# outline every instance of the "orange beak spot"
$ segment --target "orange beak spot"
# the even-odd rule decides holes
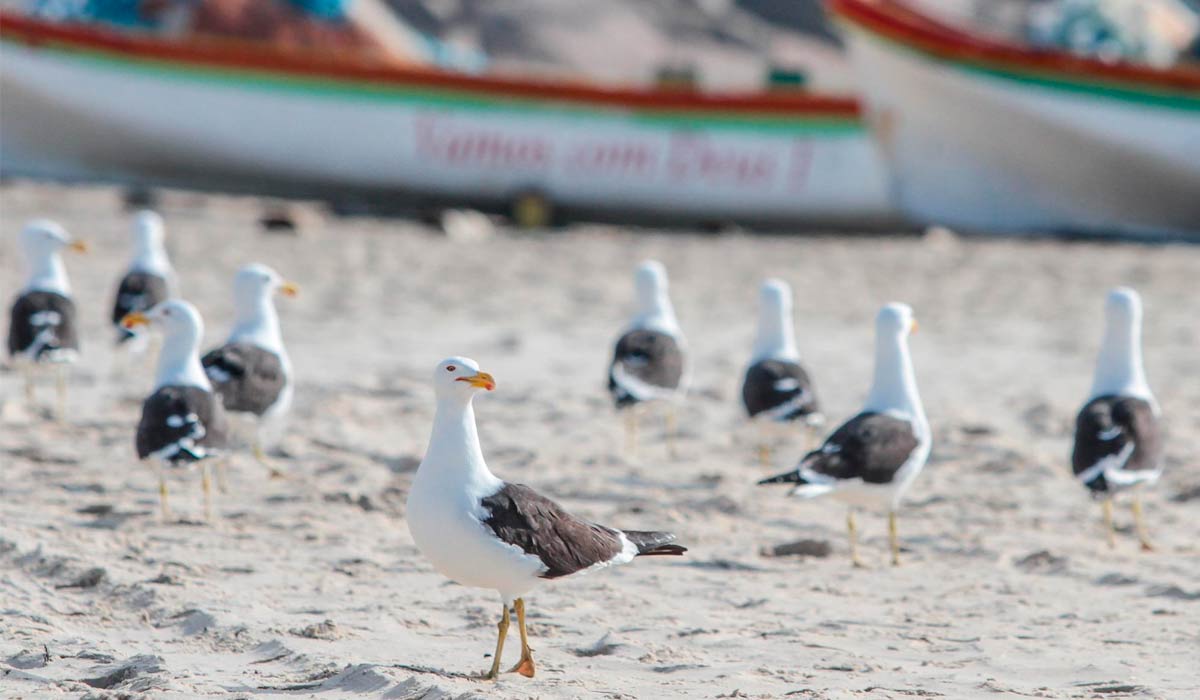
[[[139,326],[147,326],[151,323],[149,319],[143,312],[131,312],[123,317],[120,324],[125,329],[130,330]]]
[[[910,333],[915,334],[919,330],[919,325],[915,318],[911,323]]]
[[[285,296],[293,298],[299,295],[299,287],[296,283],[288,281],[282,284],[279,289],[280,293]]]
[[[78,239],[73,241],[69,245],[69,249],[74,252],[81,253],[87,253],[89,250],[89,246],[86,241]]]
[[[480,372],[470,377],[459,377],[457,381],[467,382],[472,386],[478,388],[482,388],[488,391],[493,391],[496,385],[493,376],[485,372]]]

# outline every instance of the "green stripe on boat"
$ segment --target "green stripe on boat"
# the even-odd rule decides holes
[[[738,112],[675,110],[667,108],[627,108],[605,105],[579,105],[547,99],[485,95],[464,90],[421,86],[400,86],[361,80],[341,80],[301,76],[252,68],[229,68],[128,56],[117,52],[101,51],[61,44],[40,44],[38,50],[51,50],[64,58],[146,74],[203,82],[307,94],[315,96],[404,103],[427,107],[568,117],[574,119],[607,121],[624,120],[656,127],[708,129],[820,135],[828,137],[861,136],[865,125],[857,118],[832,115],[780,115],[767,113],[749,114]],[[26,42],[1,36],[2,41],[27,46]]]

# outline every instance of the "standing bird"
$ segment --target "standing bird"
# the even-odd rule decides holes
[[[429,446],[416,474],[407,501],[407,521],[415,544],[440,573],[463,585],[494,589],[500,594],[503,607],[496,648],[488,679],[497,678],[512,606],[516,610],[522,648],[520,662],[510,670],[532,678],[535,669],[526,629],[524,595],[543,580],[625,563],[640,555],[681,555],[687,549],[674,543],[675,535],[663,532],[621,531],[576,518],[529,487],[500,480],[488,469],[481,451],[472,404],[473,397],[480,389],[492,391],[496,382],[472,360],[455,356],[440,362],[433,374],[437,405]]]
[[[642,263],[635,272],[637,312],[617,342],[609,372],[608,387],[617,408],[626,414],[626,449],[631,454],[636,451],[638,419],[637,411],[640,404],[655,401],[667,401],[667,437],[672,453],[674,449],[675,415],[674,402],[686,392],[688,380],[687,371],[686,345],[669,296],[666,270],[661,263],[651,260]]]
[[[222,398],[224,407],[228,412],[250,416],[255,424],[253,451],[255,458],[265,466],[269,466],[264,451],[281,433],[292,402],[293,390],[291,365],[283,343],[274,297],[277,292],[293,298],[298,292],[298,286],[282,279],[280,275],[267,266],[255,263],[243,267],[236,273],[234,281],[235,324],[225,344],[208,352],[201,360],[205,371]]]
[[[795,470],[759,482],[760,484],[787,483],[797,484],[790,494],[806,498],[829,494],[849,504],[847,523],[852,561],[857,568],[862,566],[857,550],[857,533],[854,508],[860,506],[888,509],[892,565],[899,565],[899,545],[896,524],[896,511],[904,492],[926,463],[931,448],[931,434],[918,392],[908,348],[908,335],[917,328],[911,308],[903,304],[893,303],[882,307],[876,318],[875,366],[873,382],[865,405],[860,413],[841,425],[820,447],[804,456]]]
[[[206,518],[211,517],[211,487],[207,460],[219,456],[226,445],[227,427],[225,415],[199,360],[198,348],[203,332],[203,322],[197,310],[187,301],[169,300],[144,313],[135,311],[124,318],[122,324],[127,330],[143,325],[161,329],[164,336],[157,369],[153,393],[144,401],[136,436],[136,449],[140,459],[156,458],[158,464],[159,488],[163,519],[170,516],[164,466],[186,466],[197,462],[201,464]]]
[[[769,278],[761,285],[759,322],[750,365],[746,371],[742,389],[743,403],[749,417],[760,426],[759,458],[764,465],[770,464],[770,446],[766,435],[767,427],[801,420],[806,427],[806,436],[811,436],[811,431],[824,422],[811,380],[800,362],[793,329],[791,288],[785,281]],[[811,437],[806,437],[806,450],[811,446]]]
[[[1102,498],[1105,525],[1109,546],[1115,546],[1112,518],[1112,499],[1118,491],[1133,489],[1133,512],[1137,534],[1143,551],[1153,550],[1143,519],[1139,490],[1141,486],[1155,484],[1162,472],[1162,437],[1160,427],[1160,409],[1148,385],[1143,367],[1141,341],[1142,306],[1138,292],[1128,288],[1117,288],[1108,293],[1105,310],[1106,324],[1089,399],[1077,416],[1072,463],[1075,476],[1097,498]]]
[[[51,365],[55,368],[57,387],[57,415],[60,420],[65,417],[67,388],[65,367],[79,359],[79,342],[76,307],[72,298],[70,285],[60,253],[63,248],[86,253],[87,247],[83,241],[75,240],[58,224],[49,220],[35,220],[27,223],[20,235],[21,247],[27,270],[26,282],[12,305],[7,343],[9,355],[24,374],[27,401],[32,405],[35,400],[35,374],[39,366]]]
[[[163,245],[164,229],[162,217],[153,211],[145,210],[135,215],[133,229],[133,256],[120,282],[113,304],[112,321],[117,329],[117,345],[129,344],[137,335],[124,327],[121,322],[129,314],[136,311],[144,312],[174,296],[175,274]]]

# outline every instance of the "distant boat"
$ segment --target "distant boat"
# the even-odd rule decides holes
[[[848,30],[849,50],[867,102],[868,118],[889,164],[897,200],[906,213],[922,221],[995,231],[1200,232],[1200,68],[1189,66],[1159,69],[1126,63],[1108,63],[1054,51],[1038,50],[948,26],[900,1],[830,0],[832,10]]]
[[[398,198],[502,208],[532,193],[561,209],[617,218],[646,216],[681,222],[741,221],[780,224],[876,223],[893,217],[882,161],[874,148],[855,99],[790,90],[733,94],[671,89],[604,87],[587,83],[459,74],[435,68],[349,58],[333,60],[261,45],[198,38],[173,40],[79,25],[55,24],[0,10],[0,167],[7,173],[323,197]]]

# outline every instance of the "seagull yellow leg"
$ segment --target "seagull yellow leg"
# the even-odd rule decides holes
[[[1115,538],[1115,530],[1113,522],[1113,507],[1111,498],[1107,498],[1103,503],[1103,512],[1104,524],[1108,546],[1114,549],[1116,545]]]
[[[518,598],[515,602],[515,608],[517,615],[521,645],[521,656],[519,662],[508,672],[515,672],[531,679],[535,674],[535,667],[530,646],[528,640],[525,617],[525,605],[523,599]]]
[[[638,437],[638,421],[637,410],[635,406],[631,406],[624,410],[625,425],[625,448],[626,456],[631,459],[636,458]]]
[[[1147,529],[1144,522],[1140,494],[1135,493],[1133,497],[1132,510],[1134,518],[1136,530],[1141,546],[1142,551],[1150,552],[1155,549],[1150,540]]]
[[[487,680],[493,680],[498,677],[501,658],[505,640],[510,622],[510,615],[507,602],[503,604],[503,612],[502,617],[498,625],[498,637],[492,665],[490,671],[483,677]]]
[[[764,467],[771,467],[771,448],[769,430],[770,423],[765,420],[757,420],[757,427],[758,440],[757,451],[757,455],[760,465]]]
[[[256,437],[252,449],[254,457],[260,464],[268,469],[270,478],[275,479],[282,478],[284,475],[282,471],[273,466],[268,458],[262,445],[262,441]]]
[[[201,462],[201,474],[204,504],[205,521],[211,521],[212,515],[211,479],[209,466],[207,460]]]
[[[893,566],[900,566],[900,548],[897,529],[897,521],[895,511],[889,511],[889,517],[888,524],[890,545],[892,558],[891,562]]]
[[[228,484],[227,475],[230,459],[229,457],[222,457],[217,460],[215,467],[216,477],[218,492],[222,494],[228,493]]]
[[[34,373],[30,368],[26,367],[21,370],[24,378],[24,386],[25,396],[29,409],[32,411],[36,402],[36,390]]]
[[[865,568],[859,557],[857,539],[858,534],[854,510],[850,508],[847,518],[847,523],[848,533],[852,563],[855,568]]]
[[[167,522],[170,518],[170,510],[168,502],[168,488],[166,482],[164,468],[160,462],[157,467],[158,473],[159,485],[160,505],[162,520]]]
[[[67,380],[65,368],[60,365],[56,367],[56,419],[60,422],[64,422],[66,418],[67,394]]]
[[[672,404],[667,407],[665,417],[666,440],[668,451],[668,458],[673,459],[678,457],[677,444],[677,418],[676,407]]]

